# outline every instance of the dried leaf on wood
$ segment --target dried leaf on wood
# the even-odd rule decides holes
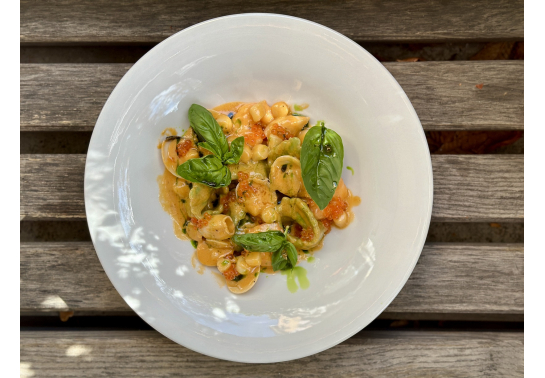
[[[410,62],[425,61],[425,59],[417,57],[410,57],[412,58],[400,59],[396,59],[397,62]]]
[[[493,43],[488,43],[476,54],[469,59],[471,60],[504,60],[509,59],[511,52],[515,46],[515,42],[491,42]]]

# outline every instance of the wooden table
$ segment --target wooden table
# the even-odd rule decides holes
[[[136,316],[114,289],[100,265],[91,242],[54,242],[21,242],[21,316],[33,320],[72,310],[76,314],[61,328],[22,327],[21,335],[21,375],[48,376],[235,376],[399,376],[403,377],[444,376],[482,377],[521,376],[523,371],[523,333],[515,327],[483,329],[485,323],[518,324],[523,321],[523,244],[427,243],[408,283],[379,319],[458,321],[459,327],[406,330],[393,328],[365,330],[341,344],[317,355],[285,363],[255,366],[216,360],[181,347],[154,331],[69,326],[79,315],[96,319],[102,316]],[[250,5],[238,0],[213,2],[137,0],[133,1],[22,0],[20,39],[23,46],[93,46],[146,45],[158,43],[177,31],[201,21],[226,14],[249,12],[273,12],[303,17],[324,24],[361,43],[523,41],[523,2],[502,0],[410,1],[405,0],[312,2],[308,0],[255,2]],[[384,63],[406,92],[426,130],[523,130],[523,60],[466,61]],[[106,98],[132,64],[39,64],[21,64],[21,104],[20,123],[22,138],[38,132],[67,132],[84,135],[92,130]],[[434,202],[432,222],[493,222],[505,224],[523,221],[523,155],[487,154],[483,155],[432,155],[434,178]],[[85,219],[83,188],[85,154],[21,154],[21,220],[25,222],[66,221],[66,227]]]

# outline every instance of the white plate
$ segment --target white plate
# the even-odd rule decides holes
[[[135,64],[117,85],[105,105],[96,124],[88,151],[85,174],[85,204],[92,240],[105,271],[115,287],[131,308],[159,332],[178,343],[203,354],[227,360],[246,362],[275,362],[296,359],[325,350],[352,336],[366,326],[384,310],[405,284],[419,257],[428,230],[432,206],[432,172],[429,152],[421,124],[405,93],[385,68],[360,46],[329,28],[298,18],[269,14],[244,14],[213,19],[183,30],[156,46]],[[269,102],[310,103],[305,112],[313,121],[322,120],[342,136],[345,149],[345,166],[354,167],[355,175],[345,168],[343,177],[348,187],[362,198],[362,204],[355,209],[356,219],[347,229],[331,231],[314,263],[301,263],[308,271],[309,289],[289,293],[284,275],[261,276],[251,292],[238,296],[219,286],[209,267],[202,276],[191,265],[193,246],[174,237],[172,221],[159,204],[157,178],[164,170],[157,147],[160,133],[167,127],[188,128],[187,111],[192,102],[208,107],[231,101],[257,101],[263,99]]]

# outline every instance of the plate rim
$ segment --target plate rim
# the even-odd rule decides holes
[[[142,319],[156,331],[175,343],[201,354],[222,360],[252,364],[286,362],[303,358],[319,353],[336,346],[360,332],[381,314],[393,301],[398,295],[409,279],[421,255],[429,229],[432,215],[434,191],[432,162],[424,131],[420,120],[410,100],[401,86],[386,67],[373,56],[364,48],[351,39],[333,29],[313,21],[298,17],[273,13],[238,13],[209,19],[183,29],[173,34],[156,45],[133,64],[114,87],[103,106],[95,124],[87,152],[89,152],[96,136],[95,131],[105,109],[108,105],[114,93],[136,72],[135,68],[143,64],[144,58],[149,57],[150,53],[167,43],[171,39],[199,28],[205,25],[227,19],[251,17],[266,17],[272,19],[288,19],[314,26],[350,43],[362,51],[378,65],[383,72],[387,74],[400,91],[399,95],[406,104],[414,119],[420,125],[419,132],[423,144],[427,152],[425,156],[428,181],[428,201],[425,220],[420,239],[417,244],[417,252],[410,265],[406,268],[405,273],[398,286],[392,292],[391,298],[382,302],[374,312],[366,314],[371,320],[363,325],[358,325],[354,331],[350,331],[345,335],[334,337],[338,334],[331,334],[329,341],[321,347],[306,347],[304,352],[293,358],[277,358],[264,361],[250,361],[238,358],[229,358],[211,353],[204,349],[197,346],[189,346],[184,343],[175,340],[158,329],[143,316],[137,313],[131,304],[124,299],[115,283],[104,269],[106,275],[125,303]],[[88,160],[86,159],[84,175],[84,199],[86,218],[95,252],[103,268],[104,264],[97,249],[89,221],[89,212],[87,191],[88,171]],[[353,318],[358,320],[364,313]]]

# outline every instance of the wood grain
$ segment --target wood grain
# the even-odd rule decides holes
[[[320,376],[357,377],[523,377],[524,344],[523,333],[408,331],[364,331],[352,338],[323,352],[297,360],[273,364],[246,364],[215,359],[184,348],[154,331],[23,331],[20,338],[21,362],[21,376],[57,377],[62,376],[95,377],[165,377],[178,376],[201,377],[225,377],[227,371],[230,377],[316,377]]]
[[[461,314],[466,319],[522,320],[524,309],[524,254],[522,244],[472,244],[436,243],[426,245],[409,281],[383,314],[383,318],[421,318],[459,319]],[[104,272],[91,242],[57,242],[53,243],[21,243],[21,260],[20,306],[23,313],[71,311],[87,313],[92,312],[125,313],[131,310],[116,291]]]
[[[434,198],[432,220],[441,221],[484,222],[493,221],[523,221],[524,187],[523,156],[517,155],[432,155],[432,161],[434,180]],[[21,219],[30,220],[85,220],[83,184],[85,161],[85,155],[42,155],[21,155],[20,163],[21,197]]]
[[[21,191],[20,220],[26,220],[85,219],[85,214],[83,191],[83,186],[86,155],[47,155],[31,154],[29,155],[21,155],[20,164],[20,187]]]
[[[524,115],[524,64],[520,61],[484,61],[480,62],[442,62],[384,63],[386,67],[401,85],[411,101],[425,130],[510,130],[523,129]],[[91,131],[103,106],[114,87],[132,65],[126,64],[22,64],[20,68],[21,78],[21,102],[20,111],[21,131]],[[485,83],[480,91],[474,86],[480,83]]]
[[[472,221],[479,220],[488,222],[500,219],[504,221],[523,221],[524,215],[524,157],[520,155],[455,155],[432,156],[432,161],[434,180],[434,195],[432,221]]]
[[[425,130],[508,130],[523,129],[524,117],[524,67],[522,61],[483,61],[481,62],[429,62],[407,63],[384,63],[385,66],[403,88],[416,111]],[[483,89],[477,89],[476,84],[484,83]]]
[[[78,42],[157,43],[182,29],[212,18],[239,13],[277,13],[301,17],[325,25],[357,41],[435,42],[444,41],[522,40],[524,36],[523,21],[523,1],[494,0],[420,1],[387,0],[379,2],[368,0],[352,0],[317,2],[306,0],[291,2],[282,0],[245,2],[241,0],[204,2],[196,0],[169,1],[151,0],[120,0],[113,2],[106,0],[55,0],[46,2],[38,0],[22,0],[21,5],[20,41],[24,43],[73,43]]]

